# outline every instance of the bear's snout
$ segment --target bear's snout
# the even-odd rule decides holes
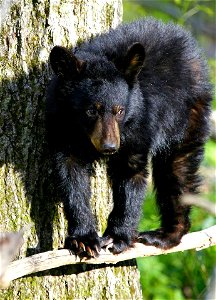
[[[108,155],[113,154],[118,151],[118,150],[120,146],[120,132],[118,122],[116,121],[114,116],[111,116],[107,118],[99,118],[96,123],[94,129],[90,135],[90,139],[97,151],[103,154]]]
[[[117,153],[118,147],[115,143],[104,143],[101,148],[101,152],[106,155],[114,154],[116,151]]]

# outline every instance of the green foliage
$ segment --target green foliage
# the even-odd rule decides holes
[[[216,247],[212,247],[198,252],[194,250],[186,251],[182,253],[178,253],[138,259],[138,264],[141,274],[141,281],[144,299],[163,300],[203,299],[214,264],[216,260]],[[212,41],[212,34],[209,28],[214,27],[214,17],[215,1],[211,0],[152,0],[154,1],[146,0],[139,1],[133,0],[123,0],[124,8],[124,21],[128,22],[141,17],[151,15],[166,22],[171,20],[185,26],[195,34],[200,43],[205,49],[207,54],[214,57],[214,53],[210,50],[216,45]],[[214,179],[208,179],[215,177],[209,173],[215,173],[216,163],[216,142],[210,141],[206,144],[205,151],[205,159],[203,163],[204,177],[207,172],[207,178],[204,182],[205,197],[211,201],[215,201],[215,184]],[[151,188],[147,194],[143,210],[145,218],[141,218],[139,229],[141,231],[155,229],[159,227],[159,217],[155,203],[155,198]],[[200,208],[193,207],[191,214],[192,227],[191,231],[197,231],[206,228],[215,224],[216,219]],[[216,62],[215,58],[209,58],[209,65],[211,82],[215,87],[216,71]],[[216,109],[216,95],[215,93],[213,104],[213,109]],[[203,28],[208,29],[204,31]]]
[[[205,150],[205,162],[204,160],[205,165],[209,166],[213,166],[211,167],[216,168],[216,143],[214,141],[210,140],[209,140],[206,145]]]
[[[210,19],[214,20],[215,0],[156,0],[152,1],[148,0],[123,0],[124,10],[124,21],[127,22],[138,18],[143,16],[150,15],[163,20],[164,21],[172,20],[176,21],[180,24],[184,24],[188,22],[194,16],[198,17],[202,16],[201,17],[205,19]]]
[[[213,98],[214,96],[212,107],[215,111],[216,109],[216,59],[214,59],[210,58],[208,61],[209,68],[210,78],[212,84],[215,88],[214,87]]]
[[[174,269],[171,263],[174,260],[168,259],[169,265],[165,264],[161,259],[161,257],[149,257],[144,259],[138,259],[138,266],[140,270],[141,274],[141,280],[143,291],[143,295],[144,299],[149,299],[160,300],[165,299],[180,300],[185,299],[179,287],[179,279],[175,277],[174,271],[177,271],[177,268]],[[175,278],[177,280],[170,280],[171,276]]]

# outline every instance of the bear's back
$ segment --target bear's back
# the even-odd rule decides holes
[[[134,22],[120,25],[116,29],[112,29],[107,33],[96,36],[91,40],[84,43],[75,51],[83,57],[82,53],[90,53],[98,57],[102,57],[117,64],[122,62],[125,54],[130,46],[135,43],[141,43],[145,49],[145,60],[143,68],[140,74],[139,79],[145,88],[151,93],[158,93],[161,89],[166,93],[171,87],[172,91],[182,90],[182,93],[192,93],[191,96],[198,97],[205,90],[209,90],[208,79],[208,74],[206,64],[201,51],[191,34],[180,26],[173,23],[163,23],[153,18],[145,18]],[[151,86],[154,86],[153,90],[151,92]]]
[[[119,25],[116,29],[112,29],[108,32],[97,36],[81,45],[80,50],[90,52],[100,56],[104,56],[108,58],[108,60],[112,60],[122,56],[133,43],[139,42],[145,47],[146,59],[154,65],[166,57],[170,55],[178,56],[183,54],[187,56],[187,59],[200,58],[200,52],[195,41],[192,37],[190,33],[186,31],[181,27],[173,23],[166,24],[152,18],[146,18],[131,23]]]

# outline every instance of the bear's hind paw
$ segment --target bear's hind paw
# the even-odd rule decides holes
[[[148,246],[153,246],[166,250],[178,245],[180,243],[182,235],[184,234],[180,234],[177,232],[167,232],[162,229],[158,229],[154,231],[148,231],[139,233],[136,242],[142,243]]]

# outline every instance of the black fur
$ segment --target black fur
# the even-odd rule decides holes
[[[177,25],[163,23],[150,18],[123,25],[84,43],[72,51],[61,47],[54,47],[50,56],[51,65],[56,75],[50,85],[47,95],[47,129],[50,148],[53,153],[60,191],[65,205],[65,210],[69,223],[69,235],[66,245],[78,253],[82,252],[91,255],[97,254],[101,247],[112,241],[114,254],[123,251],[136,240],[166,249],[178,244],[181,238],[189,229],[189,208],[181,203],[182,193],[196,192],[199,185],[197,171],[203,156],[203,147],[208,135],[208,121],[210,109],[211,93],[208,81],[206,64],[196,43],[189,33]],[[102,157],[109,152],[108,173],[112,183],[114,202],[114,207],[108,219],[108,226],[101,241],[97,235],[95,223],[89,204],[90,192],[90,177],[93,173],[92,163]],[[141,205],[146,188],[147,163],[150,158],[152,163],[154,184],[161,216],[161,228],[157,230],[138,234],[136,230],[140,215]]]

